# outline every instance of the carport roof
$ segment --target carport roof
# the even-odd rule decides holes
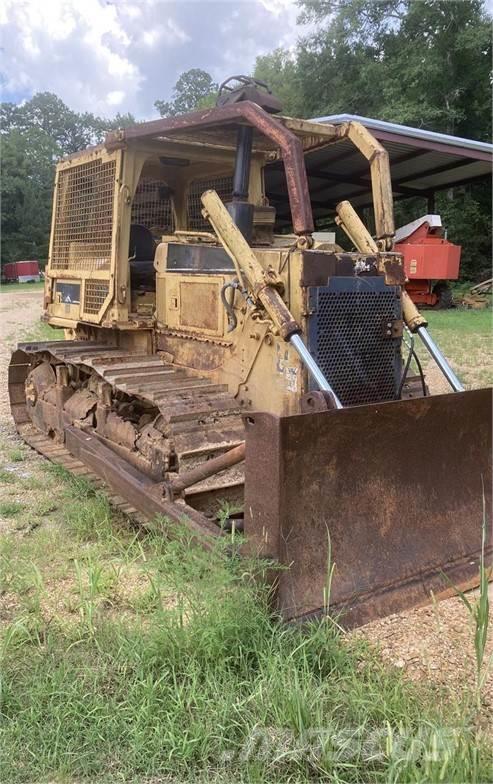
[[[389,153],[394,198],[399,199],[417,196],[429,198],[437,191],[473,182],[492,174],[493,144],[453,136],[350,114],[342,114],[314,118],[318,122],[338,125],[353,120],[360,122],[371,131]],[[325,216],[341,200],[348,199],[356,206],[362,207],[372,203],[371,184],[368,162],[349,140],[345,140],[320,148],[306,154],[306,163],[314,218]],[[274,164],[266,169],[266,191],[273,205],[277,207],[280,222],[287,219],[287,203],[283,204],[284,175],[280,164]]]

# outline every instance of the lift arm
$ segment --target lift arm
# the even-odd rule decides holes
[[[343,124],[339,132],[342,138],[348,138],[367,159],[370,165],[372,192],[378,250],[387,251],[392,249],[395,230],[394,226],[393,205],[393,196],[388,152],[375,138],[365,126],[355,120]]]
[[[215,190],[208,190],[201,197],[204,208],[203,213],[210,222],[218,238],[226,251],[233,261],[239,280],[243,281],[249,293],[248,304],[258,304],[262,306],[283,339],[292,345],[297,352],[305,366],[321,390],[327,392],[331,396],[335,408],[342,408],[342,404],[304,344],[300,336],[301,328],[292,315],[281,296],[282,281],[273,269],[263,270],[254,253],[241,233]]]
[[[418,334],[428,351],[455,392],[464,391],[464,387],[431,337],[427,330],[428,322],[419,312],[406,290],[402,287],[402,302],[404,321],[411,332]],[[378,246],[368,231],[352,206],[348,201],[343,201],[336,206],[337,215],[336,222],[345,232],[360,252],[378,254]]]

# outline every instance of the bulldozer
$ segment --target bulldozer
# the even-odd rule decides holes
[[[65,331],[63,340],[19,344],[9,367],[10,404],[16,428],[27,443],[46,457],[65,455],[69,470],[95,475],[143,516],[185,526],[207,547],[234,527],[244,533],[244,551],[280,567],[269,569],[277,612],[290,622],[331,612],[348,629],[478,582],[478,563],[492,552],[491,535],[482,525],[484,500],[489,503],[492,389],[466,390],[427,330],[427,322],[407,295],[402,255],[394,251],[393,197],[388,154],[368,130],[354,121],[333,125],[282,116],[280,102],[261,81],[236,76],[221,85],[216,106],[107,133],[104,143],[68,156],[57,164],[49,255],[44,292],[44,322]],[[348,200],[337,204],[335,219],[352,249],[344,250],[328,233],[315,231],[305,157],[314,150],[349,140],[369,162],[375,228],[371,234]],[[420,340],[450,385],[450,394],[429,395],[424,374],[408,377],[415,339]],[[277,196],[290,212],[280,231],[265,185],[270,166],[283,168],[285,191]]]

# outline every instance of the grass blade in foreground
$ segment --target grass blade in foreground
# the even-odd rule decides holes
[[[269,615],[267,590],[254,578],[259,567],[226,556],[222,546],[207,554],[179,531],[171,542],[152,534],[140,539],[121,528],[111,535],[110,526],[100,518],[108,513],[97,494],[83,501],[81,485],[65,485],[72,516],[69,526],[49,534],[38,531],[5,551],[5,578],[19,590],[19,609],[3,640],[3,781],[16,782],[74,779],[145,782],[165,775],[179,781],[309,781],[327,779],[343,782],[444,780],[458,782],[487,780],[492,755],[473,727],[464,726],[459,706],[418,690],[384,668],[364,643],[348,642],[331,621],[296,627],[283,625]],[[49,590],[55,553],[66,553],[68,563],[64,586],[68,609],[50,611]],[[40,572],[34,589],[28,589],[27,557]],[[37,591],[37,601],[23,602],[27,592]]]

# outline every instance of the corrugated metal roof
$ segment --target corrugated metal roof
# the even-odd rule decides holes
[[[465,184],[491,175],[493,145],[480,142],[357,116],[345,114],[320,118],[316,121],[337,124],[355,119],[365,125],[387,150],[390,161],[394,198],[401,199],[414,196],[431,197],[435,191]],[[370,174],[368,162],[349,140],[344,140],[315,150],[305,155],[314,217],[329,215],[340,200],[349,199],[356,207],[370,205],[372,201]],[[286,186],[282,162],[277,162],[266,168],[266,190],[268,197],[277,210],[280,222],[289,222],[289,208],[286,195]]]
[[[427,130],[356,115],[348,114],[339,114],[315,118],[311,118],[314,121],[325,123],[338,124],[351,121],[357,121],[374,130],[387,132],[435,143],[455,145],[464,148],[487,153],[492,156],[493,150],[493,145],[484,142],[458,137],[452,135],[439,133]]]

